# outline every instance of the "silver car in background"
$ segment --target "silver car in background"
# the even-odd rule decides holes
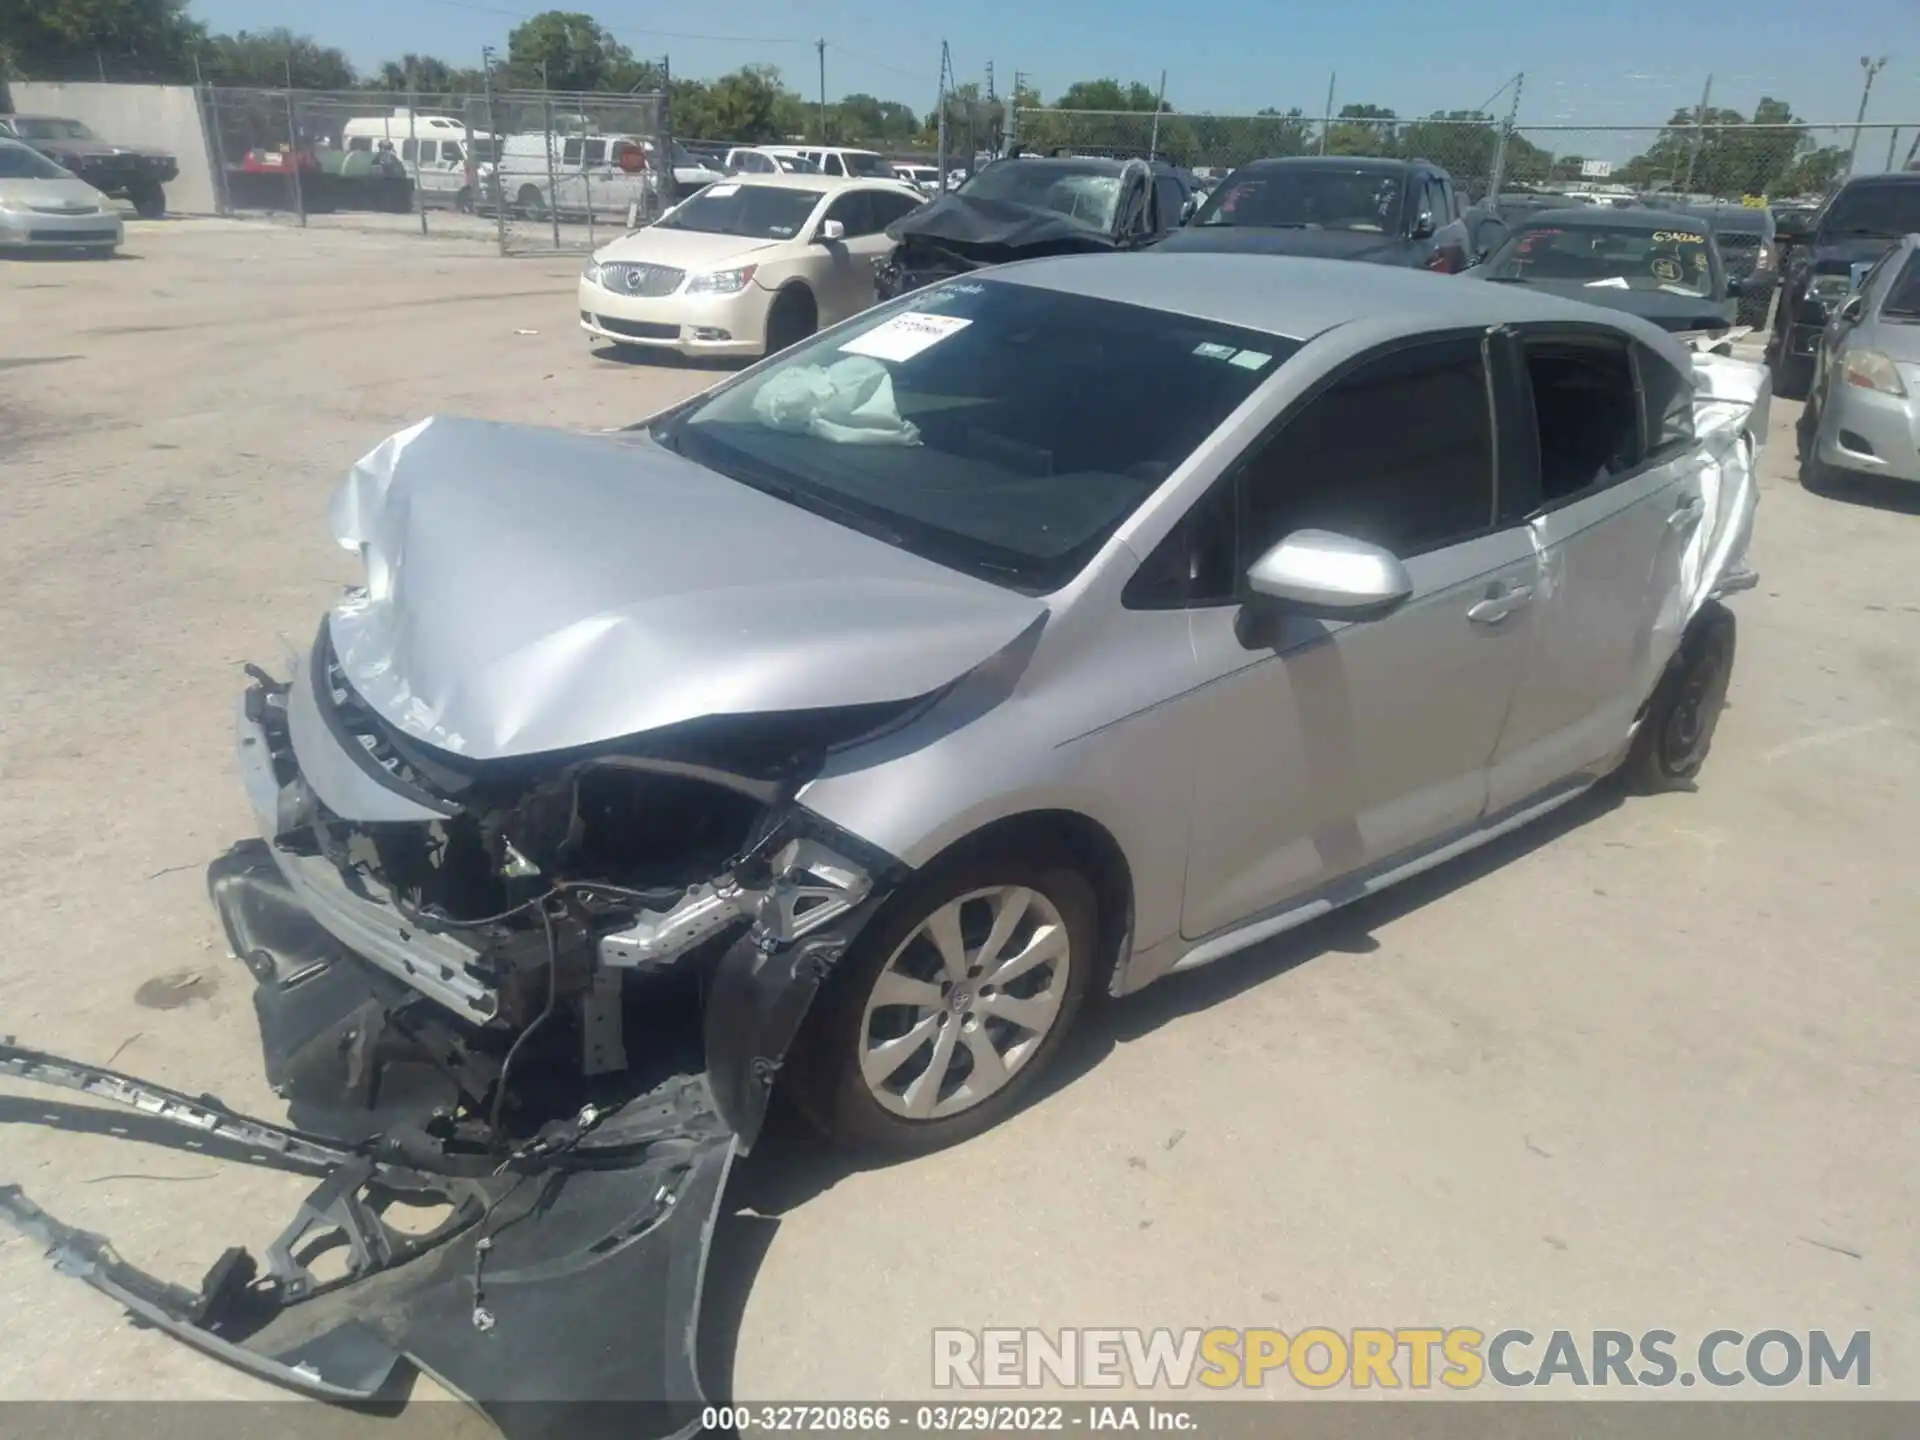
[[[282,1384],[338,1400],[380,1396],[402,1357],[496,1414],[528,1399],[670,1399],[678,1434],[697,1428],[699,1282],[729,1164],[756,1139],[777,1086],[829,1140],[907,1154],[973,1135],[1030,1097],[1088,1003],[1224,957],[1512,831],[1619,771],[1639,789],[1687,786],[1705,759],[1734,662],[1734,618],[1714,597],[1742,586],[1768,395],[1762,367],[1689,352],[1641,318],[1502,286],[1337,261],[1151,253],[1050,258],[972,273],[866,312],[629,431],[590,435],[436,418],[387,439],[356,466],[332,506],[333,534],[366,568],[284,681],[256,669],[235,715],[240,769],[260,832],[209,867],[228,941],[253,973],[267,1072],[298,1132],[109,1071],[0,1044],[0,1071],[88,1092],[326,1177],[263,1264],[230,1249],[197,1295],[153,1279],[0,1185],[0,1210],[64,1266],[171,1334]],[[354,1239],[345,1277],[319,1280],[300,1257],[309,1231],[330,1226]],[[374,1206],[394,1192],[448,1216],[426,1237],[394,1235]]]
[[[1883,476],[1896,481],[1920,482],[1920,257],[1920,235],[1909,235],[1871,266],[1828,321],[1816,350],[1812,383],[1798,425],[1802,483],[1814,491],[1850,476]]]
[[[19,141],[0,137],[0,254],[8,250],[46,250],[110,257],[123,240],[125,226],[115,206],[100,191]]]

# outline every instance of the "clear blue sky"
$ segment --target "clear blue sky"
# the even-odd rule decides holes
[[[500,45],[518,20],[547,7],[589,12],[639,55],[670,54],[675,73],[706,78],[754,61],[778,64],[789,83],[811,96],[818,85],[813,39],[826,38],[829,98],[860,90],[926,111],[935,96],[941,38],[949,40],[960,80],[981,80],[990,60],[1002,92],[1021,71],[1050,99],[1075,79],[1107,76],[1156,84],[1164,67],[1170,102],[1183,111],[1247,112],[1269,105],[1320,113],[1331,72],[1337,72],[1336,104],[1360,101],[1388,105],[1403,115],[1480,105],[1518,71],[1526,72],[1521,123],[1599,125],[1660,123],[1677,107],[1695,105],[1711,72],[1714,102],[1748,110],[1763,93],[1786,99],[1803,118],[1850,122],[1859,103],[1862,53],[1892,57],[1876,81],[1868,120],[1920,122],[1920,30],[1912,0],[1847,0],[1843,5],[1778,0],[1700,7],[1673,0],[1615,0],[1604,9],[1552,0],[1461,0],[1442,5],[1409,0],[1282,6],[1243,0],[1200,6],[1164,0],[978,0],[957,6],[916,0],[727,0],[601,0],[550,7],[514,0],[194,0],[192,12],[218,31],[286,26],[341,48],[364,70],[409,49],[476,66],[482,44]]]

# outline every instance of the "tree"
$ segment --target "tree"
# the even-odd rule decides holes
[[[549,10],[528,20],[511,31],[508,37],[508,64],[513,83],[519,87],[571,91],[627,91],[658,87],[658,67],[637,59],[590,15]]]
[[[1171,106],[1160,103],[1154,90],[1142,82],[1133,81],[1123,85],[1113,78],[1073,82],[1054,104],[1054,109],[1089,111],[1137,111],[1172,110]]]
[[[1616,170],[1616,177],[1629,184],[1705,192],[1729,198],[1824,189],[1844,171],[1845,155],[1835,147],[1819,148],[1787,102],[1763,96],[1750,120],[1735,109],[1711,107],[1702,112],[1678,108],[1651,146]]]
[[[864,93],[854,93],[844,97],[832,107],[836,121],[836,131],[843,139],[892,145],[910,142],[921,129],[921,122],[911,109],[898,102],[881,100]]]
[[[0,0],[0,75],[47,80],[165,81],[192,77],[192,55],[205,37],[204,27],[186,15],[187,0]]]
[[[322,90],[346,90],[356,85],[355,71],[342,52],[282,27],[255,33],[246,31],[211,37],[202,53],[202,74],[208,83],[225,86]]]
[[[406,53],[398,59],[383,62],[378,72],[365,80],[365,87],[371,90],[396,93],[463,95],[480,93],[486,87],[480,69],[457,68],[436,57]]]
[[[1327,154],[1357,156],[1391,156],[1397,153],[1397,115],[1392,109],[1371,104],[1356,104],[1343,105],[1334,124],[1328,127],[1325,148]]]

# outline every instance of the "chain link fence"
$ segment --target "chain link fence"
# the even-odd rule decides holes
[[[648,223],[674,202],[693,165],[671,138],[666,95],[510,91],[475,94],[328,92],[207,87],[202,102],[220,205],[229,214],[282,217],[306,225],[316,217],[349,216],[356,225],[395,224],[430,234],[494,239],[504,255],[590,249],[632,226]],[[374,216],[407,217],[401,221],[374,222]]]
[[[1584,127],[1508,125],[1489,116],[1423,118],[1311,118],[1297,111],[1241,115],[1082,111],[1024,107],[1012,112],[1009,138],[1029,153],[1136,155],[1219,173],[1255,159],[1298,155],[1365,156],[1429,160],[1449,170],[1461,192],[1476,200],[1495,190],[1606,188],[1640,194],[1657,192],[1727,199],[1821,197],[1850,175],[1903,169],[1920,159],[1920,125],[1909,123]]]

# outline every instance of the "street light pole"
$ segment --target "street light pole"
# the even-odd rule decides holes
[[[1871,89],[1875,78],[1888,62],[1888,57],[1883,56],[1876,60],[1863,55],[1860,60],[1864,75],[1863,91],[1857,114],[1850,152],[1849,175],[1853,171],[1861,138],[1862,127],[1868,106]]]

